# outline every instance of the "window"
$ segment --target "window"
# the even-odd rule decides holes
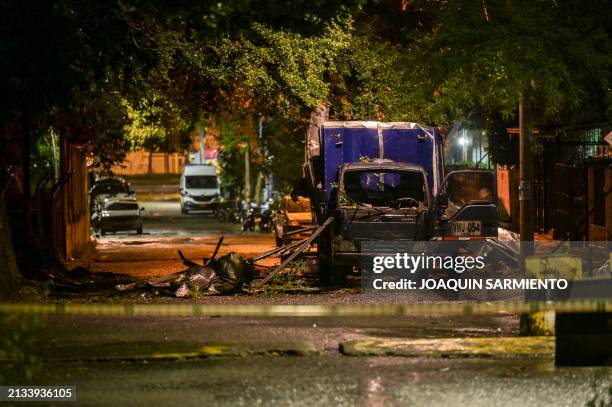
[[[397,200],[401,198],[412,198],[420,202],[425,202],[425,182],[424,175],[419,171],[395,170],[386,170],[382,171],[372,170],[349,170],[344,175],[344,201],[341,201],[341,205],[346,204],[362,204],[376,206],[391,206]]]
[[[186,176],[185,179],[186,184],[186,188],[203,189],[217,189],[217,177],[213,175],[211,176]]]
[[[471,201],[484,201],[493,202],[494,178],[490,173],[474,172],[459,172],[451,175],[447,180],[446,189],[448,200],[456,205],[461,206]]]
[[[139,210],[139,208],[138,203],[134,202],[114,202],[107,205],[106,210],[114,211],[127,210]]]
[[[130,192],[128,186],[124,184],[114,183],[105,183],[99,184],[94,186],[92,193],[94,195],[106,194],[110,195],[119,194],[123,194],[121,193],[127,194]]]

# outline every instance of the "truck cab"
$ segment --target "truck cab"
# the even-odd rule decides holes
[[[335,266],[352,266],[359,260],[361,242],[365,240],[429,240],[432,236],[432,218],[433,202],[427,181],[427,174],[422,166],[383,159],[376,159],[368,162],[345,164],[340,170],[337,192],[330,214],[336,219],[331,228],[333,261]]]
[[[362,243],[366,241],[387,241],[392,245],[404,241],[461,240],[484,239],[497,236],[497,197],[495,177],[493,171],[477,170],[454,171],[445,176],[442,154],[443,140],[437,129],[409,122],[347,122],[325,121],[307,132],[306,148],[305,179],[309,188],[316,224],[322,225],[329,217],[333,219],[319,240],[318,249],[322,279],[341,277],[351,268],[357,267],[360,260]]]

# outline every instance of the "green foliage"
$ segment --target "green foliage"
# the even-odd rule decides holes
[[[306,264],[306,260],[302,258],[298,258],[293,261],[289,263],[285,269],[274,276],[271,280],[271,285],[276,286],[283,286],[286,288],[293,288],[303,286],[305,282],[302,277]]]
[[[146,149],[150,151],[162,150],[166,152],[173,152],[183,150],[186,148],[190,141],[187,136],[190,128],[177,110],[171,103],[166,103],[164,107],[155,103],[159,100],[150,101],[144,100],[140,102],[140,107],[137,111],[126,101],[124,102],[129,122],[124,126],[125,138],[128,143],[131,150],[137,150]]]
[[[200,298],[203,294],[202,290],[197,284],[193,284],[191,288],[191,293],[192,297],[196,299]]]
[[[0,4],[2,100],[2,162],[15,162],[20,128],[26,121],[38,138],[51,126],[61,135],[88,146],[103,166],[122,159],[129,149],[143,148],[176,151],[185,147],[188,128],[196,123],[218,127],[228,159],[224,170],[230,185],[238,185],[240,149],[251,148],[254,175],[258,170],[280,174],[296,171],[304,121],[312,107],[327,102],[333,119],[409,120],[444,125],[479,112],[484,116],[500,115],[505,120],[514,116],[519,98],[525,98],[532,125],[610,120],[612,96],[610,92],[612,52],[609,37],[611,11],[606,2],[502,0],[419,0],[407,3],[406,11],[397,0],[360,0],[310,1],[256,0],[181,2],[132,0],[101,3],[70,0],[30,3],[8,0]],[[261,114],[272,121],[261,140],[257,138],[256,123]]]
[[[13,315],[1,315],[0,318],[4,332],[0,340],[0,384],[20,384],[33,383],[37,375],[42,369],[42,362],[37,353],[38,343],[43,325],[41,318],[37,316],[25,317]]]
[[[610,113],[609,88],[612,56],[607,31],[610,19],[610,9],[605,2],[587,3],[578,0],[560,1],[518,1],[490,0],[483,2],[456,0],[447,2],[427,1],[418,2],[425,17],[434,21],[431,29],[415,33],[410,51],[405,54],[410,81],[405,91],[411,102],[410,109],[420,109],[427,121],[446,124],[454,118],[467,116],[471,109],[477,108],[489,113],[498,112],[507,117],[513,115],[520,98],[525,97],[532,123],[566,122],[570,119],[601,118]]]

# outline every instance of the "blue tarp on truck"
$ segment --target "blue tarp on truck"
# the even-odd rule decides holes
[[[323,163],[323,188],[328,206],[332,195],[333,185],[338,182],[339,169],[343,164],[354,163],[370,159],[389,159],[394,161],[419,165],[425,169],[430,190],[433,195],[437,194],[443,179],[442,139],[437,129],[408,122],[392,122],[386,123],[371,121],[326,121],[321,128],[320,134],[320,151]]]

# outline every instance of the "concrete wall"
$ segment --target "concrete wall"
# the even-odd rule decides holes
[[[175,153],[150,153],[147,151],[138,151],[128,153],[124,162],[119,165],[114,166],[112,170],[116,175],[143,175],[149,173],[149,163],[152,174],[180,174],[184,165],[186,164],[186,158],[183,154]]]

